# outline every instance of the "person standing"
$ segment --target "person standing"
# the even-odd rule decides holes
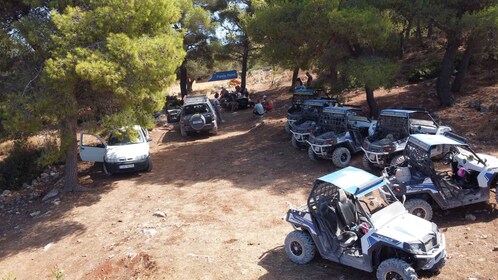
[[[219,95],[217,92],[214,97],[213,103],[214,105],[215,112],[217,116],[221,123],[224,123],[225,121],[222,117],[221,109],[221,105],[219,99]]]
[[[307,79],[306,83],[306,87],[309,87],[307,88],[311,87],[311,86],[313,79],[312,75],[308,72],[306,72]]]

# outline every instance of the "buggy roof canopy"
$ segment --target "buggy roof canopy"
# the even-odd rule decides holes
[[[334,100],[317,99],[315,99],[311,100],[306,100],[302,103],[305,105],[310,106],[323,106],[330,105],[336,103],[336,101]]]
[[[418,134],[414,134],[409,137],[408,141],[413,143],[423,148],[424,150],[429,151],[432,146],[443,145],[453,145],[468,146],[468,144],[462,141],[460,141],[460,139],[449,137],[445,135]]]
[[[313,95],[317,94],[317,91],[314,89],[307,88],[303,87],[304,88],[297,88],[294,90],[294,94],[303,95]]]
[[[371,192],[376,189],[386,185],[386,183],[383,177],[378,177],[372,174],[360,169],[350,166],[329,174],[321,177],[317,179],[317,180],[333,184],[333,185],[359,197]]]
[[[330,113],[343,114],[347,114],[348,112],[355,111],[362,111],[362,109],[361,108],[349,107],[326,107],[323,112]]]
[[[416,112],[420,112],[421,111],[411,110],[393,109],[385,109],[381,111],[380,115],[383,116],[388,116],[401,117],[405,117],[405,118],[409,117],[409,115]]]

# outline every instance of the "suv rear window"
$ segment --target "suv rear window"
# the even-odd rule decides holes
[[[184,114],[186,115],[190,115],[198,113],[208,113],[209,111],[209,109],[207,105],[205,104],[196,104],[194,105],[190,105],[184,106]]]

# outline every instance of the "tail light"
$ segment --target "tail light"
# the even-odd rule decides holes
[[[384,150],[384,151],[389,152],[390,152],[394,149],[390,146],[389,147],[385,147]]]
[[[314,130],[312,128],[308,128],[307,131],[308,132],[310,133]]]
[[[366,148],[364,149],[368,148],[368,145],[365,141],[363,144],[363,148]]]
[[[327,143],[330,144],[334,144],[334,140],[328,140]]]

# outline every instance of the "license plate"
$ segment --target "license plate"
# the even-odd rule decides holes
[[[202,120],[197,120],[199,121],[193,121],[193,124],[202,124]]]
[[[120,165],[119,168],[122,169],[133,168],[134,166],[134,164],[128,164],[126,165]]]

